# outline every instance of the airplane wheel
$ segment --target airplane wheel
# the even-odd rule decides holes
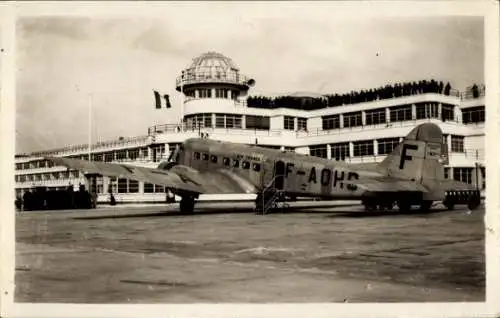
[[[180,202],[180,209],[181,213],[191,213],[195,210],[194,209],[195,202],[193,198],[183,197]]]
[[[468,205],[467,205],[469,210],[474,210],[480,205],[481,201],[480,202],[480,197],[476,196],[471,196],[469,199]]]
[[[442,202],[445,207],[449,210],[450,210],[450,211],[454,209],[454,205],[455,205],[453,201],[451,200],[445,200]]]
[[[432,205],[433,201],[423,201],[420,206],[420,210],[424,212],[425,212],[429,211]]]
[[[259,215],[262,214],[263,208],[263,195],[260,193],[258,193],[255,202],[255,214]]]

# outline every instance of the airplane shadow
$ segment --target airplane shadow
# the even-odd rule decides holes
[[[303,214],[325,214],[330,218],[353,218],[394,216],[423,216],[446,212],[453,212],[443,208],[439,209],[432,209],[428,211],[413,210],[403,213],[396,210],[388,211],[365,211],[361,210],[355,211],[346,209],[333,211],[327,207],[305,207],[285,207],[271,211],[265,215]],[[208,207],[206,208],[197,208],[194,212],[188,213],[177,211],[161,211],[150,213],[129,213],[119,214],[115,212],[115,214],[86,216],[73,217],[74,220],[88,220],[111,219],[141,218],[154,217],[176,217],[195,216],[212,215],[235,214],[254,214],[253,209],[248,207],[234,207],[230,208]],[[334,206],[329,207],[339,208],[354,207],[359,205],[352,205]]]
[[[417,209],[405,212],[399,212],[398,210],[384,211],[363,211],[355,212],[349,211],[351,212],[343,211],[335,212],[331,215],[326,217],[333,218],[355,218],[378,217],[383,217],[388,216],[395,217],[418,216],[424,216],[443,213],[446,212],[453,212],[443,208],[441,209],[432,209],[428,211],[421,211]]]
[[[72,219],[77,220],[88,220],[111,219],[141,218],[154,217],[172,217],[191,216],[212,215],[223,214],[246,213],[253,213],[255,212],[248,208],[238,208],[234,208],[223,210],[215,208],[207,208],[197,209],[193,212],[189,213],[178,211],[162,211],[150,213],[138,213],[116,214],[103,215],[89,216],[73,217]]]

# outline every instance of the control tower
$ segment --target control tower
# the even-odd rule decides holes
[[[224,113],[233,112],[235,107],[242,107],[246,106],[246,98],[249,88],[255,84],[255,80],[241,74],[239,69],[231,59],[217,52],[207,52],[193,59],[192,63],[176,78],[176,90],[180,92],[184,95],[184,109],[181,120],[185,121],[185,116],[207,113]]]

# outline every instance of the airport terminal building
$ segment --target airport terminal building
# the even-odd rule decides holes
[[[87,145],[72,145],[62,148],[16,155],[15,166],[16,196],[20,196],[38,187],[60,190],[72,185],[76,188],[87,181],[82,173],[51,165],[42,156],[61,156],[88,160],[90,154],[93,161],[116,162],[149,167],[157,167],[159,163],[167,159],[171,151],[188,138],[199,137],[268,147],[353,163],[377,163],[384,159],[411,129],[422,122],[432,122],[441,126],[448,149],[449,160],[445,170],[445,177],[473,184],[484,191],[485,185],[484,151],[485,113],[485,86],[474,84],[462,91],[454,90],[449,84],[429,79],[406,83],[384,83],[381,87],[343,94],[322,95],[314,93],[300,92],[278,97],[251,96],[251,88],[256,84],[255,80],[243,75],[231,59],[219,53],[209,52],[193,59],[192,64],[182,71],[176,81],[176,89],[183,95],[182,114],[178,124],[158,125],[145,128],[145,135],[131,138],[123,138]],[[130,180],[102,177],[97,180],[98,202],[109,202],[109,192],[113,193],[117,203],[138,202],[165,202],[165,189],[161,186]],[[156,94],[157,107],[160,111],[169,100]]]

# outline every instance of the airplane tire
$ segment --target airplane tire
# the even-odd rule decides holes
[[[468,205],[467,205],[469,210],[474,210],[481,204],[480,197],[475,195],[473,197],[472,195],[469,199]]]
[[[259,193],[256,198],[255,203],[255,214],[259,215],[263,214],[263,195],[260,193]]]
[[[194,199],[190,198],[183,197],[180,202],[180,209],[181,213],[192,213],[194,210],[194,206],[195,204]]]

